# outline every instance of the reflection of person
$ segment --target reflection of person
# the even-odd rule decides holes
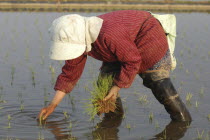
[[[65,120],[62,120],[58,121],[43,121],[44,127],[45,128],[46,128],[51,131],[54,135],[56,140],[63,140],[71,139],[73,140],[77,138],[75,137],[73,137],[71,133],[72,129],[71,131],[71,128],[68,128],[64,127],[64,123],[65,124],[68,122]],[[39,121],[37,125],[40,126],[40,125]]]
[[[158,140],[163,139],[174,140],[178,140],[182,138],[186,132],[190,125],[190,122],[179,122],[171,121],[165,128],[162,132],[154,136],[156,137],[150,140],[156,140],[154,139]]]
[[[183,121],[191,121],[191,117],[187,109],[181,100],[171,82],[169,75],[171,68],[171,57],[165,33],[159,21],[148,12],[144,11],[130,10],[125,10],[123,11],[117,11],[101,15],[97,17],[84,17],[76,14],[63,16],[55,20],[50,28],[51,40],[52,44],[50,54],[51,59],[58,60],[66,60],[61,73],[58,77],[55,86],[56,93],[50,105],[44,108],[40,112],[39,117],[43,117],[44,120],[49,116],[67,93],[71,92],[82,73],[88,56],[92,57],[103,62],[101,69],[101,74],[111,74],[115,73],[113,86],[104,100],[111,100],[115,101],[120,88],[128,88],[132,83],[136,75],[139,74],[143,80],[143,84],[147,87],[151,89],[154,95],[159,102],[164,105],[165,109],[169,113],[172,120]]]
[[[97,139],[107,140],[111,139],[115,140],[119,139],[118,136],[119,129],[117,128],[121,125],[122,119],[124,117],[120,116],[116,116],[111,118],[109,117],[104,117],[104,118],[101,122],[97,124],[96,128],[92,133],[93,138],[94,140]]]

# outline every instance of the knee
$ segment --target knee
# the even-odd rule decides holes
[[[154,85],[154,83],[160,83],[157,81],[160,81],[164,79],[169,79],[169,71],[163,70],[154,70],[150,71],[147,71],[141,74],[140,75],[140,76],[143,80],[143,85],[146,87],[151,89]]]

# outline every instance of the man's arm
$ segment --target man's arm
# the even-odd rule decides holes
[[[38,116],[38,119],[45,120],[55,109],[62,100],[67,93],[71,92],[74,87],[79,79],[84,69],[85,63],[87,59],[87,55],[83,55],[73,60],[69,60],[65,61],[65,64],[62,69],[62,73],[58,76],[54,89],[56,90],[54,97],[51,102],[47,107],[42,108]]]
[[[115,28],[116,31],[112,34],[108,35],[107,38],[106,42],[112,52],[116,57],[121,64],[121,68],[120,72],[115,75],[114,82],[115,85],[113,86],[109,92],[109,93],[105,98],[104,100],[110,100],[108,99],[115,100],[117,97],[117,93],[119,92],[120,88],[129,88],[132,83],[138,71],[141,64],[141,57],[139,52],[135,43],[130,39],[129,34],[124,27],[125,26],[119,26]]]
[[[53,111],[54,113],[54,111],[57,106],[62,100],[66,94],[67,93],[65,93],[61,91],[57,90],[53,99],[50,104],[46,107],[41,109],[41,110],[38,116],[38,119],[43,120],[45,120]]]

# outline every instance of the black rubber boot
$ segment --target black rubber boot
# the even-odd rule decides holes
[[[157,100],[162,104],[163,104],[166,110],[170,115],[170,116],[173,121],[191,121],[192,119],[190,114],[186,107],[179,96],[172,83],[170,79],[171,78],[166,78],[159,80],[155,81],[146,79],[142,79],[144,80],[144,85],[152,90],[153,93]]]

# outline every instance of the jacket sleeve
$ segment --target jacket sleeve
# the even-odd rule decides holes
[[[79,79],[82,74],[87,58],[87,56],[83,54],[83,55],[75,59],[71,60],[67,60],[66,59],[65,64],[62,68],[62,72],[57,78],[56,84],[55,84],[54,88],[55,90],[59,90],[64,92],[67,93],[71,92]]]
[[[111,40],[107,42],[112,52],[116,57],[117,59],[121,64],[121,68],[120,73],[118,73],[115,77],[114,82],[118,87],[122,88],[126,88],[130,87],[135,77],[139,70],[141,62],[141,57],[136,45],[135,45],[134,41],[131,40],[128,33],[126,33],[126,31],[122,29],[117,31],[119,32],[115,34],[110,38],[107,40]]]

